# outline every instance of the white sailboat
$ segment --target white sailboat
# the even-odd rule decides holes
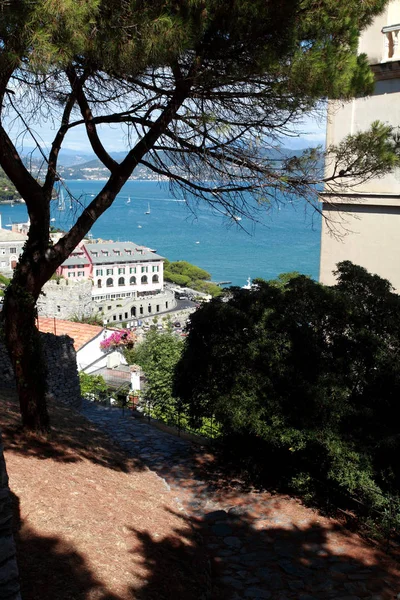
[[[147,214],[146,215],[151,213],[150,209],[150,205],[148,202],[148,208],[146,212],[143,214]]]
[[[57,207],[59,211],[64,211],[65,209],[65,203],[63,189],[61,188],[60,190],[58,202],[58,206]]]
[[[131,200],[130,195],[127,200],[126,204],[130,204],[131,202]]]

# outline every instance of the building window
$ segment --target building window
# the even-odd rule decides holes
[[[107,309],[107,310],[111,310],[112,308],[112,306],[108,306]]]
[[[75,277],[75,272],[68,272],[68,277],[70,278]]]
[[[143,284],[147,284],[148,282],[147,276],[145,275],[141,277],[141,283]]]
[[[116,321],[117,320],[116,315],[113,315],[113,321]]]
[[[113,275],[113,270],[112,268],[110,269],[106,269],[106,275]]]
[[[130,274],[135,273],[136,275],[136,267],[130,267]]]
[[[60,313],[61,311],[61,309],[60,305],[57,305],[57,312]]]
[[[1,262],[1,267],[6,267],[6,262],[4,261]]]
[[[131,307],[131,316],[136,317],[136,307]]]
[[[0,255],[5,255],[6,253],[6,249],[4,248],[0,248]]]
[[[139,309],[140,314],[143,315],[144,310],[142,304]]]
[[[106,286],[109,287],[113,287],[113,280],[112,278],[108,278],[106,281]]]
[[[159,270],[159,266],[153,266],[152,268],[152,272],[157,272],[158,274]]]
[[[119,321],[122,321],[122,314],[119,314]]]
[[[115,299],[115,294],[111,294],[110,299]]]
[[[165,303],[166,309],[168,309],[168,302]]]
[[[11,247],[13,248],[10,248],[10,254],[15,254],[17,253],[17,249],[15,247]]]
[[[148,267],[146,266],[142,266],[141,268],[141,272],[143,273],[147,273],[148,271]]]
[[[124,277],[120,277],[118,280],[118,284],[119,286],[123,286],[125,285],[125,281]]]
[[[103,270],[101,269],[97,269],[96,272],[96,276],[103,276]]]
[[[125,268],[118,268],[118,274],[125,274]]]
[[[134,276],[133,275],[130,279],[130,285],[136,285],[136,277]]]
[[[148,313],[151,313],[152,312],[152,308],[150,303],[148,306]]]
[[[97,287],[100,288],[102,287],[102,281],[99,279],[97,282]]]
[[[75,265],[70,265],[69,264],[68,269],[74,269],[75,267]]]
[[[157,275],[153,275],[152,280],[153,283],[159,283],[159,276]]]
[[[128,312],[125,312],[124,318],[127,319],[128,319]]]
[[[160,312],[160,305],[156,305],[156,312]]]
[[[78,277],[84,277],[85,274],[84,271],[78,271]]]
[[[120,251],[119,250],[115,250],[114,248],[114,253],[118,256],[120,256]]]

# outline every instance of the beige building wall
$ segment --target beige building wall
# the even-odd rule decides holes
[[[362,266],[372,273],[388,279],[400,293],[400,206],[387,206],[367,204],[350,204],[331,206],[323,204],[323,212],[327,220],[323,219],[321,242],[321,259],[320,282],[332,286],[335,282],[334,271],[338,262],[346,260],[350,260],[354,263]],[[346,219],[347,234],[337,238],[333,237],[329,230],[333,223],[339,221],[344,218]]]
[[[386,176],[343,188],[336,186],[326,187],[320,198],[323,204],[323,220],[321,238],[320,282],[332,285],[335,281],[332,271],[341,260],[350,260],[389,280],[400,293],[400,168]],[[329,106],[327,128],[327,147],[339,144],[347,135],[368,129],[373,121],[379,120],[400,129],[400,0],[393,0],[361,37],[359,47],[360,52],[366,53],[374,71],[376,80],[374,92],[371,96],[353,99],[349,102],[331,102]],[[331,174],[331,165],[328,159],[325,166],[326,176]]]

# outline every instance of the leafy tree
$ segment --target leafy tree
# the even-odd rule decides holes
[[[142,368],[146,377],[146,384],[144,398],[152,406],[152,413],[156,418],[161,417],[168,419],[170,413],[175,411],[177,407],[177,401],[172,392],[173,379],[175,367],[181,355],[184,342],[170,331],[164,332],[160,332],[150,329],[144,341],[136,347],[131,350],[126,350],[124,354],[129,364],[139,364]]]
[[[357,35],[385,5],[385,0],[356,1],[266,0],[125,0],[83,0],[75,3],[68,0],[0,0],[0,164],[26,203],[31,225],[27,241],[6,295],[4,307],[6,341],[16,377],[23,423],[28,428],[47,429],[48,419],[45,401],[46,379],[38,333],[34,325],[36,302],[42,287],[98,219],[108,209],[135,168],[140,164],[169,179],[188,201],[193,195],[233,218],[250,211],[248,192],[261,204],[278,193],[294,195],[312,202],[320,161],[316,151],[306,152],[302,157],[273,159],[268,149],[277,147],[281,136],[292,131],[292,125],[319,103],[321,97],[347,98],[372,90],[373,78],[364,56],[357,56]],[[74,199],[76,221],[55,245],[49,239],[50,209],[58,176],[57,165],[61,145],[79,126],[84,128],[94,152],[111,174],[99,193],[86,204]],[[344,145],[329,151],[339,157],[325,181],[352,181],[358,173],[362,179],[389,171],[396,162],[390,128],[377,123],[373,131],[350,137],[350,163]],[[49,150],[41,145],[44,167],[37,180],[28,172],[13,141],[11,129],[30,136],[39,146],[37,132],[42,119],[53,119],[55,135]],[[101,127],[123,124],[130,149],[120,164],[111,157],[101,139]]]
[[[91,375],[81,371],[79,374],[81,393],[84,397],[93,395],[97,396],[98,394],[107,392],[108,388],[106,383],[104,379],[101,375]]]
[[[271,478],[301,490],[316,491],[321,483],[336,491],[343,490],[372,506],[382,508],[387,501],[386,494],[393,490],[400,496],[400,470],[397,458],[400,446],[396,415],[400,390],[400,296],[392,292],[390,283],[349,262],[338,264],[338,286],[326,287],[303,276],[282,278],[279,284],[258,280],[251,290],[231,289],[228,297],[206,304],[192,316],[185,350],[178,366],[174,392],[188,405],[193,423],[198,426],[202,418],[214,415],[220,423],[227,442],[237,448],[241,458],[248,458],[248,465],[256,465]]]

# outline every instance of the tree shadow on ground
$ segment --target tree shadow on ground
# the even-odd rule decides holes
[[[4,445],[9,452],[34,457],[45,460],[49,459],[66,463],[74,463],[85,459],[97,464],[114,470],[126,472],[136,471],[144,469],[143,463],[138,459],[130,458],[109,439],[93,424],[71,408],[65,405],[51,401],[48,405],[51,422],[51,431],[45,435],[26,432],[21,426],[19,408],[16,393],[8,390],[0,392],[0,399],[2,406],[2,412],[0,421]]]
[[[146,531],[130,528],[129,549],[116,548],[116,552],[129,552],[132,572],[140,575],[140,583],[118,596],[94,576],[86,559],[70,544],[55,536],[45,536],[32,530],[20,520],[18,498],[13,494],[13,501],[16,518],[15,534],[23,600],[187,600],[231,600],[238,598],[285,600],[323,600],[345,598],[357,598],[393,600],[400,591],[400,577],[394,566],[375,550],[356,558],[347,554],[345,548],[335,541],[335,535],[343,532],[340,526],[334,523],[329,531],[315,520],[298,529],[271,525],[259,529],[253,516],[237,508],[230,512],[219,511],[207,514],[203,519],[190,520],[183,514],[166,509],[174,518],[179,517],[183,525],[171,535],[158,538],[155,530]]]
[[[349,556],[343,547],[334,543],[335,535],[345,533],[340,525],[334,523],[329,531],[316,521],[301,528],[271,527],[257,529],[255,519],[248,513],[235,508],[233,512],[217,511],[193,522],[181,515],[183,529],[178,532],[180,538],[203,544],[210,555],[212,587],[210,597],[214,600],[230,600],[242,598],[284,600],[351,599],[360,597],[377,600],[393,600],[400,591],[400,572],[378,551],[373,550],[366,556]],[[179,562],[179,553],[188,553],[187,547],[181,542],[177,547],[173,539],[154,540],[149,534],[135,532],[140,542],[140,553],[150,573],[142,587],[132,591],[133,598],[166,600],[170,598],[185,598],[185,585],[182,589],[178,586],[190,578],[190,573],[186,573],[186,579],[180,577],[174,582],[174,574],[181,572],[174,568],[174,560]],[[159,557],[166,556],[172,557],[171,568],[167,575],[160,567]],[[193,560],[193,569],[195,573],[204,566]],[[191,536],[186,535],[191,525],[193,529]]]

